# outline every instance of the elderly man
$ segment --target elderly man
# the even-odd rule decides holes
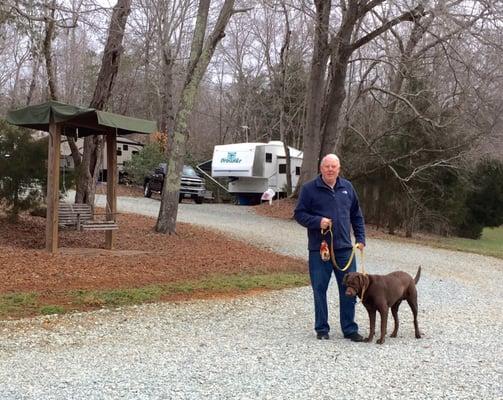
[[[351,238],[351,228],[352,226],[358,248],[363,249],[365,245],[365,226],[357,195],[351,183],[346,179],[339,177],[340,167],[339,158],[333,154],[328,154],[322,160],[320,166],[320,175],[303,185],[294,214],[296,221],[308,229],[309,271],[314,296],[315,312],[315,329],[318,339],[329,339],[330,328],[328,321],[327,291],[332,272],[334,269],[339,292],[340,312],[340,324],[344,337],[359,343],[363,338],[358,332],[358,325],[354,322],[355,310],[355,298],[345,296],[345,288],[343,284],[343,278],[346,272],[356,272],[356,262],[354,257],[348,269],[344,272],[334,268],[330,260],[324,260],[319,252],[323,240],[331,241],[330,235],[324,236],[321,231],[331,227],[333,234],[333,246],[335,259],[339,268],[346,266],[353,250]]]

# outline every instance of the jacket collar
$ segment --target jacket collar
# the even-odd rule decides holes
[[[322,178],[321,174],[319,174],[316,179],[315,182],[317,187],[324,188],[332,190],[332,188],[325,183]],[[334,186],[334,191],[336,188],[340,188],[342,185],[341,179],[339,175]]]

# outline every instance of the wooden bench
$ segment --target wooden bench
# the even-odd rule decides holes
[[[64,226],[75,227],[79,230],[82,223],[87,221],[91,221],[93,217],[90,206],[86,204],[73,204],[60,202],[58,208],[59,218],[58,222],[60,226]]]
[[[58,206],[59,218],[59,226],[66,227],[74,227],[78,230],[82,231],[89,230],[115,230],[119,228],[116,222],[112,220],[99,221],[95,220],[91,208],[88,204],[73,204],[62,202]]]

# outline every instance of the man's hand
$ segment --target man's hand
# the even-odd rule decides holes
[[[356,243],[356,248],[362,251],[364,250],[365,246],[363,243]]]
[[[331,226],[332,222],[331,219],[323,217],[322,218],[320,222],[320,228],[323,229],[327,229]]]

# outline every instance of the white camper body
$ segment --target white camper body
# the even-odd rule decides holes
[[[124,167],[124,162],[131,160],[133,155],[139,153],[145,145],[141,143],[122,136],[117,136],[117,168],[120,173]],[[71,150],[67,140],[62,140],[61,146],[62,166],[69,169],[74,169],[74,163],[71,154]],[[100,162],[100,170],[107,170],[107,158],[103,156],[107,154],[106,142],[104,146]],[[76,144],[80,154],[83,154],[84,143],[84,139],[82,138],[77,139]]]
[[[117,136],[117,148],[116,152],[117,156],[117,169],[119,176],[119,182],[122,182],[123,177],[124,163],[131,160],[133,155],[139,153],[145,145],[141,143],[122,136]],[[61,144],[61,167],[71,170],[74,170],[74,163],[70,147],[67,140],[63,140]],[[99,176],[99,180],[106,181],[107,173],[107,157],[104,156],[107,154],[106,142],[104,148],[101,154]],[[80,154],[83,154],[84,141],[83,137],[76,140],[76,144]]]
[[[235,194],[261,194],[271,188],[277,193],[282,194],[286,192],[286,160],[284,147],[282,141],[271,141],[267,143],[239,143],[214,146],[212,162],[212,177],[229,177],[228,192]],[[289,146],[290,153],[292,185],[295,190],[300,174],[300,169],[302,162],[302,152]]]

